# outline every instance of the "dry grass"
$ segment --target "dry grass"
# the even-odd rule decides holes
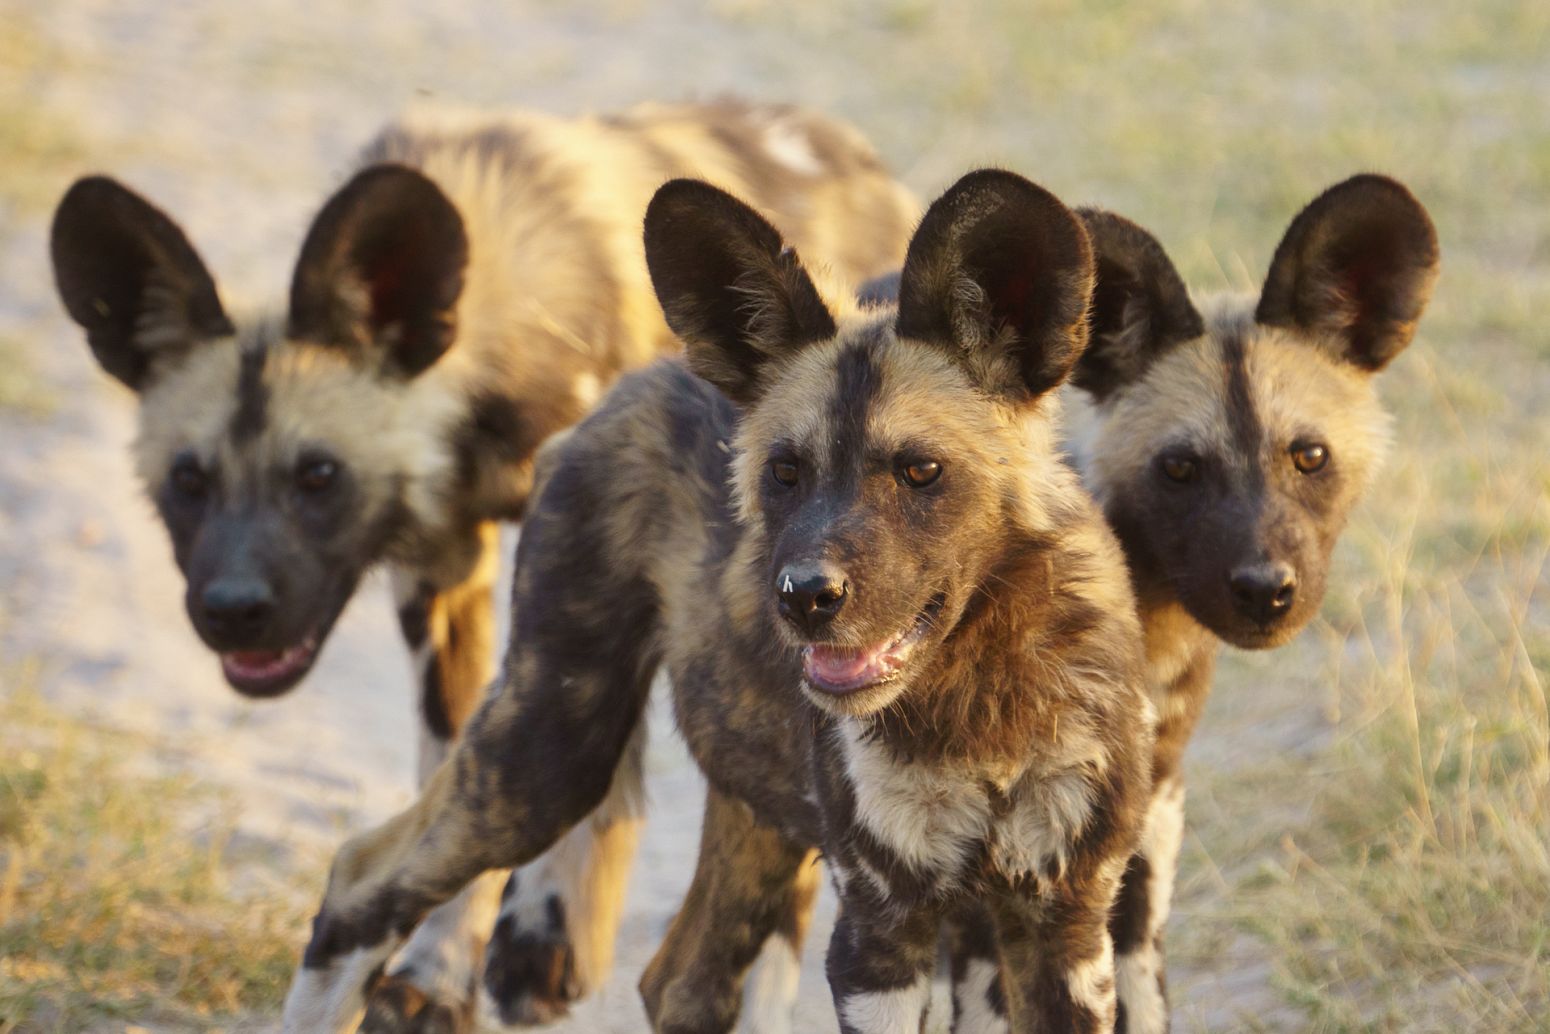
[[[75,1032],[132,1020],[166,1029],[206,1029],[244,1014],[277,1008],[294,964],[302,911],[295,890],[273,858],[256,858],[232,839],[230,809],[212,789],[186,777],[149,775],[132,759],[164,755],[162,746],[107,732],[62,717],[29,693],[0,694],[0,1032]],[[8,669],[1,677],[14,685],[17,672]]]

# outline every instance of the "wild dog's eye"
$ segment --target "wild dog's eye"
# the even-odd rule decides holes
[[[1327,465],[1329,458],[1329,451],[1324,445],[1315,443],[1299,443],[1292,446],[1291,453],[1294,465],[1298,471],[1304,474],[1312,474],[1322,469]]]
[[[940,476],[942,472],[942,466],[938,461],[925,460],[903,464],[899,469],[899,475],[906,484],[914,488],[923,488],[935,482]]]
[[[1159,462],[1160,468],[1168,479],[1178,483],[1187,483],[1193,481],[1197,473],[1197,461],[1192,457],[1186,455],[1170,454],[1162,457]]]
[[[171,470],[170,481],[175,491],[180,495],[190,500],[198,500],[204,498],[209,488],[209,478],[197,458],[191,454],[183,454],[177,458]]]
[[[338,473],[338,465],[334,460],[322,457],[305,459],[298,465],[296,473],[296,483],[298,488],[307,493],[319,493],[330,487],[334,482]]]
[[[797,484],[799,475],[798,465],[794,460],[787,458],[778,458],[770,461],[770,473],[774,480],[779,484],[786,487],[792,487]]]

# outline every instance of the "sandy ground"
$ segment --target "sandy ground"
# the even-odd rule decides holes
[[[733,4],[707,14],[678,1],[646,10],[627,3],[583,11],[555,3],[440,3],[410,17],[378,4],[365,24],[329,3],[265,0],[193,10],[170,3],[89,1],[24,9],[1,3],[49,57],[22,87],[67,125],[88,156],[81,169],[108,169],[149,193],[178,217],[213,267],[229,304],[278,297],[307,219],[376,124],[418,94],[576,110],[729,91],[838,107],[876,136],[864,90],[840,61],[820,73],[770,61],[770,35]],[[133,433],[133,399],[101,374],[54,300],[45,259],[45,212],[11,212],[0,260],[0,332],[24,340],[55,408],[42,422],[0,414],[0,584],[4,586],[0,647],[6,656],[41,658],[45,693],[66,708],[120,726],[156,731],[179,748],[155,763],[196,771],[237,794],[243,832],[317,859],[349,831],[384,817],[411,797],[413,726],[408,671],[380,577],[358,593],[305,686],[280,702],[251,705],[230,692],[183,616],[181,588],[162,529],[131,475],[126,453]],[[633,986],[688,881],[698,834],[700,782],[660,707],[654,717],[650,767],[651,819],[632,890],[615,979],[559,1031],[634,1031],[644,1026]],[[1223,959],[1224,977],[1176,969],[1172,979],[1183,1025],[1232,1029],[1245,1012],[1276,1027],[1263,959]],[[798,1031],[834,1030],[818,949],[808,952]],[[1244,739],[1243,723],[1208,724],[1198,755],[1219,766],[1264,749],[1265,739]],[[1312,717],[1305,706],[1268,725],[1270,742],[1306,742]],[[928,160],[905,169],[914,186],[927,191],[946,179]],[[826,891],[812,945],[825,944],[834,904]]]

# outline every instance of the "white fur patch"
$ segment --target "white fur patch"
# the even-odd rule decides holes
[[[596,375],[588,372],[583,372],[576,377],[572,388],[573,394],[578,403],[585,408],[590,409],[600,396],[602,391],[602,383]]]
[[[920,1030],[922,1018],[929,1003],[930,983],[927,975],[923,975],[913,983],[905,987],[892,990],[851,995],[838,1003],[838,1010],[845,1024],[861,1034],[907,1034]]]
[[[823,166],[813,148],[809,136],[801,126],[785,121],[777,120],[766,127],[763,134],[763,147],[771,158],[790,169],[803,175],[816,176],[824,171]]]
[[[1042,876],[1052,868],[1057,874],[1064,873],[1069,848],[1084,827],[1091,811],[1092,789],[1090,781],[1079,772],[1067,772],[1047,780],[1000,823],[994,832],[990,850],[991,858],[998,869],[1009,876],[1035,875]]]
[[[1166,1034],[1168,1027],[1168,1010],[1158,982],[1160,958],[1149,942],[1136,951],[1120,956],[1116,963],[1116,980],[1119,1001],[1124,1004],[1127,1020],[1127,1034]]]
[[[1112,940],[1106,932],[1102,936],[1101,948],[1097,956],[1079,963],[1066,974],[1067,985],[1073,1002],[1084,1006],[1099,1017],[1113,1017],[1115,1010],[1115,970]]]
[[[740,1034],[790,1034],[801,969],[799,953],[785,936],[777,934],[767,939],[755,963],[750,977],[745,985],[743,1007],[739,1028]]]
[[[1009,1019],[991,1007],[990,990],[1000,976],[1000,966],[993,961],[977,958],[968,961],[963,978],[953,988],[955,1018],[952,1029],[954,1034],[1009,1034]]]
[[[986,835],[990,820],[990,805],[982,786],[970,773],[922,765],[900,764],[886,747],[864,739],[857,723],[848,721],[839,724],[842,751],[855,798],[857,820],[915,872],[955,874],[964,866],[970,849]]]
[[[1155,935],[1162,930],[1169,915],[1184,822],[1184,786],[1177,777],[1171,777],[1157,787],[1148,814],[1143,835],[1142,852],[1149,862],[1151,870],[1149,935]]]
[[[1074,762],[1086,753],[1079,745],[1072,752],[1072,764],[1054,774],[1028,777],[1038,781],[1016,786],[1016,775],[899,763],[884,746],[865,739],[857,722],[842,722],[839,734],[847,771],[855,797],[857,820],[916,873],[959,874],[974,846],[987,841],[995,869],[1012,878],[1064,871],[1069,849],[1091,816],[1093,788],[1086,768]],[[993,820],[986,782],[1009,787],[1018,802],[1010,813]]]
[[[1166,1034],[1169,1016],[1167,1004],[1159,983],[1162,961],[1154,942],[1165,925],[1169,914],[1183,826],[1184,788],[1179,778],[1172,777],[1157,786],[1144,823],[1141,853],[1149,863],[1150,875],[1145,892],[1148,908],[1148,919],[1144,937],[1133,951],[1120,955],[1116,960],[1116,981],[1119,1001],[1124,1004],[1130,1034]]]
[[[283,1011],[282,1030],[287,1034],[345,1034],[355,1031],[364,1012],[363,985],[370,974],[386,960],[396,945],[390,940],[376,947],[356,949],[322,969],[299,967],[288,991]]]

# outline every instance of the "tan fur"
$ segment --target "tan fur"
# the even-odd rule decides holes
[[[1090,445],[1089,485],[1102,502],[1114,487],[1147,476],[1159,443],[1181,435],[1204,451],[1233,456],[1239,448],[1231,441],[1223,418],[1225,381],[1220,341],[1230,336],[1242,341],[1255,403],[1267,433],[1266,451],[1283,452],[1297,436],[1310,434],[1339,445],[1342,464],[1355,473],[1350,488],[1359,493],[1380,464],[1390,438],[1390,420],[1378,399],[1371,375],[1336,357],[1332,347],[1311,347],[1306,337],[1287,329],[1253,322],[1253,295],[1216,295],[1196,299],[1207,328],[1202,338],[1179,345],[1153,362],[1141,390],[1122,391],[1101,412],[1094,442]]]

